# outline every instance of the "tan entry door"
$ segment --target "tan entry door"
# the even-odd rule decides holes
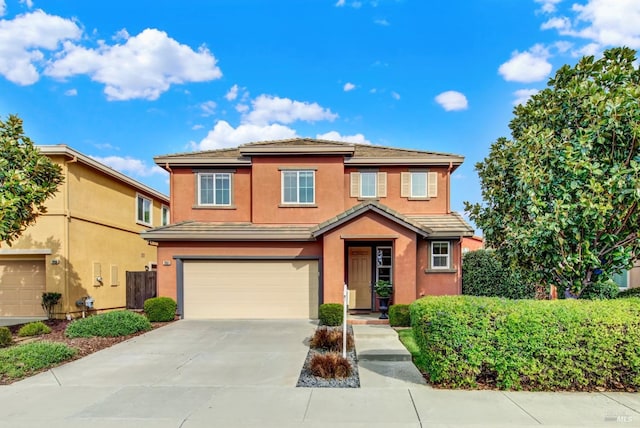
[[[348,288],[355,291],[355,303],[351,301],[351,307],[355,309],[371,309],[371,247],[349,247],[348,262]]]
[[[0,261],[0,316],[43,316],[44,312],[41,306],[41,298],[42,294],[45,290],[45,264],[43,260],[27,260],[17,261]]]

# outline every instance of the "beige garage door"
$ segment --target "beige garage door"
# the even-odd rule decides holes
[[[42,294],[45,290],[45,265],[43,260],[22,260],[18,261],[0,261],[0,316],[41,316],[45,314],[41,306],[41,302]]]
[[[318,262],[306,260],[262,260],[214,261],[184,261],[183,295],[184,299],[184,318],[191,319],[233,318],[244,319],[288,318],[292,319],[317,318],[318,302]]]

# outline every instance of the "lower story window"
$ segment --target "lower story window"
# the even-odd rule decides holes
[[[445,241],[435,241],[431,243],[431,269],[446,269],[450,268],[450,247],[449,242]]]

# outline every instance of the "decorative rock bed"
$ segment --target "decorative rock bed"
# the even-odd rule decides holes
[[[321,354],[328,352],[318,349],[310,349],[307,355],[296,386],[301,387],[334,388],[359,388],[360,384],[357,360],[357,354],[355,348],[351,351],[347,351],[347,359],[351,365],[352,371],[350,377],[340,378],[324,378],[313,375],[309,369],[309,364],[314,355]],[[343,327],[328,327],[322,326],[321,328],[327,328],[340,331]],[[353,335],[353,331],[350,325],[348,328],[347,333]]]

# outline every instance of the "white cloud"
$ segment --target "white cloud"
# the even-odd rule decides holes
[[[29,9],[33,8],[33,0],[20,0],[20,3],[26,5]]]
[[[53,51],[59,48],[61,42],[68,40],[75,40],[81,38],[82,32],[75,22],[57,16],[49,15],[40,10],[20,15],[11,20],[0,20],[0,74],[10,81],[20,85],[30,85],[39,80],[39,71],[35,66],[45,60],[43,50]]]
[[[350,91],[356,88],[356,86],[352,83],[348,82],[344,84],[343,89],[346,92]]]
[[[574,4],[573,9],[577,14],[577,23],[586,22],[588,26],[575,32],[576,36],[589,39],[604,46],[628,46],[635,49],[640,48],[640,12],[640,2],[636,0],[590,0],[585,4]]]
[[[251,108],[247,105],[242,103],[240,103],[235,106],[236,111],[240,113],[244,113],[248,111]]]
[[[341,141],[353,143],[364,144],[371,144],[371,142],[365,138],[363,134],[359,133],[352,135],[342,135],[336,131],[331,131],[326,133],[317,135],[316,138],[319,139],[334,141]]]
[[[217,149],[228,147],[235,147],[241,144],[250,142],[272,140],[295,138],[297,135],[295,130],[279,124],[264,125],[248,124],[241,124],[236,128],[232,127],[229,123],[223,120],[219,120],[204,139],[199,143],[191,142],[192,149],[202,150]]]
[[[112,144],[108,143],[94,143],[93,146],[101,150],[116,150],[116,151],[120,150],[119,147],[113,146]]]
[[[147,165],[144,161],[127,156],[128,157],[112,156],[102,157],[94,156],[90,156],[91,158],[108,166],[122,173],[129,175],[141,177],[145,177],[153,175],[166,173],[164,170],[156,165],[151,166]]]
[[[385,19],[376,19],[375,18],[374,23],[381,26],[388,26],[391,24]]]
[[[64,92],[65,95],[68,96],[77,96],[78,92],[77,89],[73,88]]]
[[[203,128],[205,127],[201,124],[197,124],[193,125],[191,129],[194,130],[198,130]]]
[[[118,41],[125,41],[129,39],[130,37],[130,35],[126,29],[127,28],[124,28],[115,33],[115,34],[112,38],[113,40]]]
[[[457,91],[447,91],[440,94],[435,97],[435,101],[443,107],[445,111],[455,111],[464,110],[468,108],[468,103],[467,99],[465,95]]]
[[[540,28],[543,30],[554,29],[562,33],[571,30],[571,22],[568,17],[553,17],[548,20],[542,24]]]
[[[400,94],[394,91],[392,91],[391,94],[392,97],[397,100],[400,100],[401,97]]]
[[[552,13],[556,11],[556,5],[562,1],[563,0],[535,0],[536,3],[542,3],[541,8],[540,10],[545,13]]]
[[[523,104],[524,106],[531,96],[532,96],[539,92],[539,90],[535,89],[521,89],[516,91],[515,90],[514,94],[516,98],[513,103],[515,105]]]
[[[225,95],[225,97],[228,101],[232,101],[236,99],[238,95],[239,88],[237,84],[234,84]]]
[[[211,101],[207,101],[200,104],[200,107],[202,111],[202,116],[206,117],[211,116],[215,114],[215,110],[217,106],[216,102],[209,100]]]
[[[377,88],[373,88],[368,91],[372,94],[378,93],[377,92]]]
[[[345,0],[338,0],[335,5],[337,7],[341,7],[345,6]]]
[[[5,0],[0,0],[0,16],[3,16],[6,12],[6,5]]]
[[[109,100],[125,100],[138,98],[155,100],[173,84],[208,81],[220,78],[222,74],[216,63],[215,57],[203,45],[196,52],[188,46],[179,43],[164,32],[154,29],[146,29],[136,36],[128,39],[125,44],[110,46],[101,41],[97,49],[90,49],[68,42],[64,43],[64,48],[55,61],[50,64],[44,73],[57,78],[65,78],[75,75],[88,75],[92,80],[105,84],[104,92]]]
[[[252,108],[250,112],[243,117],[243,122],[258,125],[265,125],[275,122],[286,124],[301,120],[302,121],[313,122],[323,120],[333,121],[339,116],[333,113],[328,109],[322,107],[316,103],[303,102],[267,95],[261,95],[252,101]]]
[[[551,72],[552,66],[547,60],[550,55],[547,49],[538,44],[524,52],[513,51],[511,59],[500,66],[498,70],[505,80],[526,83],[543,80]]]

